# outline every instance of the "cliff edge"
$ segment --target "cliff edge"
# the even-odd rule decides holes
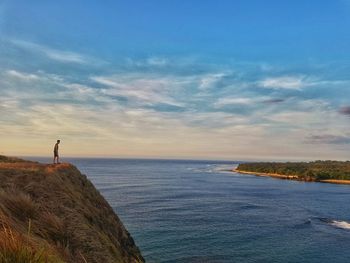
[[[26,161],[19,159],[0,156],[0,263],[11,262],[30,262],[34,263],[49,262],[101,262],[105,263],[114,262],[145,262],[132,238],[110,206],[89,180],[74,166],[67,163],[56,165],[49,165]]]

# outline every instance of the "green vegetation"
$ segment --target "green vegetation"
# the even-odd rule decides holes
[[[71,164],[48,165],[0,156],[0,263],[71,263],[126,262],[135,263],[144,262],[142,255],[122,223],[108,203],[95,188],[91,182]]]
[[[313,162],[285,162],[287,163],[271,162],[247,163],[239,164],[237,170],[249,172],[265,173],[278,174],[292,176],[298,176],[299,180],[312,181],[319,181],[328,179],[339,180],[350,180],[350,161],[343,162],[339,161],[315,161]]]

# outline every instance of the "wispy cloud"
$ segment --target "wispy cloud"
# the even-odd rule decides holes
[[[276,77],[269,77],[262,80],[258,82],[259,85],[264,88],[279,89],[302,90],[301,89],[310,85],[311,84],[305,76],[280,76]]]
[[[287,100],[285,99],[275,98],[271,98],[267,96],[255,95],[250,95],[250,97],[222,97],[217,100],[213,104],[215,108],[219,108],[227,106],[232,106],[236,105],[241,106],[255,106],[262,103],[267,104],[272,104],[270,105],[277,104],[281,103]]]
[[[30,140],[37,138],[53,139],[58,136],[66,140],[71,140],[68,150],[73,154],[85,154],[94,150],[97,154],[116,155],[120,154],[145,156],[144,148],[152,148],[152,155],[183,156],[184,152],[190,156],[229,156],[236,152],[245,157],[253,152],[255,156],[259,154],[280,155],[282,143],[284,156],[299,154],[312,155],[319,152],[322,147],[332,150],[336,146],[340,146],[342,141],[347,145],[346,138],[327,137],[311,137],[306,139],[313,147],[305,147],[305,134],[317,134],[314,130],[320,130],[324,134],[332,134],[342,137],[335,131],[347,129],[346,123],[337,120],[340,110],[329,97],[307,99],[307,93],[311,89],[302,89],[295,93],[290,94],[290,89],[262,89],[256,87],[256,79],[233,69],[198,72],[194,71],[186,74],[176,71],[164,71],[164,68],[145,70],[136,66],[130,68],[90,75],[85,73],[78,78],[37,70],[24,72],[16,68],[4,70],[1,75],[0,84],[1,135],[13,133],[7,136],[13,145],[17,138],[24,135]],[[305,85],[319,85],[309,77]],[[108,146],[100,151],[99,145],[103,142]],[[92,150],[74,147],[78,145],[85,145]],[[347,110],[342,110],[342,114],[347,115]]]
[[[350,106],[345,106],[339,109],[339,113],[350,117]]]
[[[312,99],[306,100],[301,100],[298,98],[291,98],[288,102],[282,105],[272,105],[279,108],[272,108],[272,112],[269,112],[264,118],[275,123],[275,124],[280,123],[286,124],[290,127],[301,127],[306,128],[314,126],[317,127],[323,126],[329,123],[329,119],[334,117],[336,112],[329,108],[329,103],[325,101],[321,100],[316,100]]]
[[[184,57],[176,57],[154,56],[147,56],[149,57],[141,58],[133,58],[129,57],[125,58],[126,65],[130,68],[136,68],[151,69],[151,68],[156,70],[167,69],[176,69],[180,70],[184,68],[184,67],[187,69],[191,66],[195,65],[197,61],[195,57],[188,56]]]
[[[253,98],[237,97],[229,97],[227,98],[221,98],[217,100],[214,104],[214,107],[219,108],[224,106],[233,105],[251,105],[258,101],[257,100]]]
[[[40,44],[28,41],[16,39],[10,39],[10,42],[19,47],[35,53],[41,54],[52,60],[59,62],[65,63],[88,64],[94,65],[99,64],[106,63],[99,59],[83,54],[71,51],[57,49],[49,47],[45,45]]]
[[[211,74],[207,74],[201,77],[199,81],[199,87],[197,87],[201,90],[205,90],[213,88],[215,88],[218,83],[226,74],[224,73],[213,73]]]
[[[181,89],[181,81],[170,77],[148,76],[143,74],[126,74],[122,75],[102,76],[95,76],[91,77],[91,80],[104,86],[101,90],[103,94],[111,96],[119,96],[127,99],[131,102],[136,102],[139,104],[151,105],[156,103],[167,104],[181,107],[183,104],[172,97],[171,94],[176,93],[177,89]]]
[[[11,77],[25,81],[29,81],[38,80],[39,78],[39,76],[35,74],[30,73],[30,74],[22,72],[21,72],[14,70],[8,70],[4,73]]]
[[[171,65],[171,60],[167,58],[163,57],[155,56],[151,56],[143,59],[139,59],[127,58],[125,59],[128,66],[133,67],[143,67],[141,68],[150,67],[154,67],[158,68],[167,66]]]
[[[168,64],[169,62],[169,60],[163,57],[150,57],[147,59],[147,63],[150,65],[157,66],[164,66]]]
[[[264,103],[268,104],[272,104],[281,103],[285,101],[287,99],[275,98],[269,98],[271,99],[267,99],[263,101]]]
[[[306,141],[309,143],[313,143],[313,144],[317,143],[318,144],[337,144],[339,145],[350,144],[350,136],[342,135],[337,135],[323,134],[321,135],[311,135],[306,138]]]

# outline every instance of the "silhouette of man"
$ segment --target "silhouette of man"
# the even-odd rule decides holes
[[[57,164],[61,163],[59,161],[59,156],[58,152],[59,148],[60,140],[57,140],[57,141],[54,147],[54,156],[53,163],[56,164],[57,162]]]

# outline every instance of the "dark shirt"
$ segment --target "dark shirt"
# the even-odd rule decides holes
[[[59,147],[57,142],[54,147],[54,153],[58,153],[58,149]]]

